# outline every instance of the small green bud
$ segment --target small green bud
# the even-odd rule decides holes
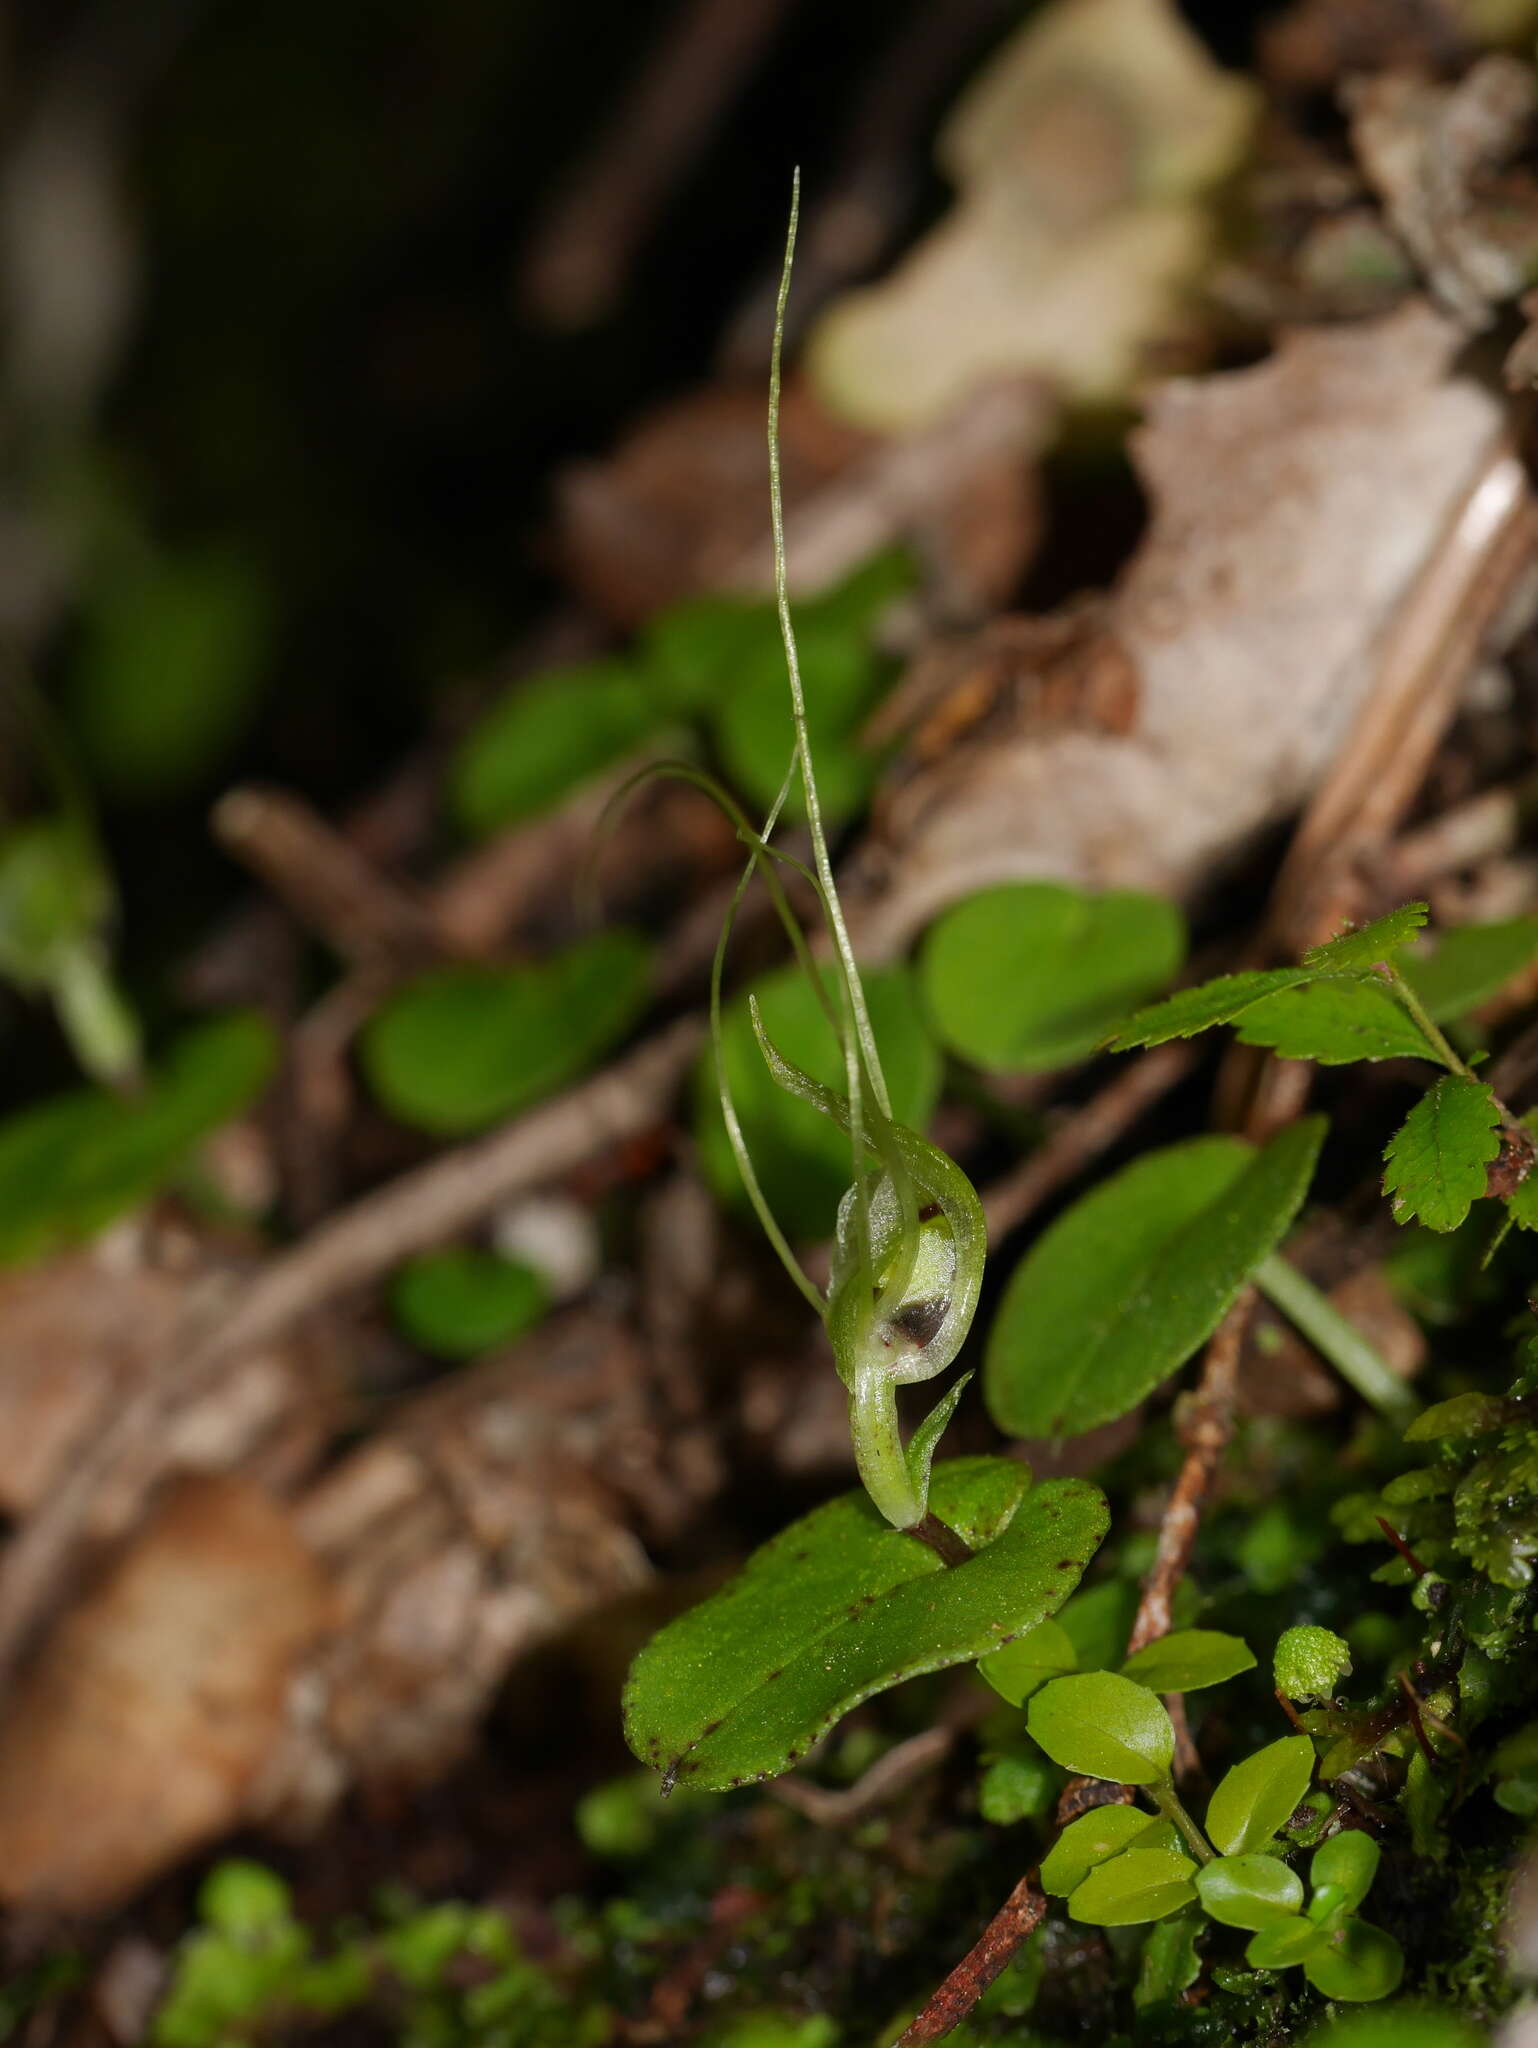
[[[574,1817],[577,1833],[591,1854],[605,1859],[621,1861],[642,1856],[652,1847],[658,1830],[657,1797],[652,1780],[627,1775],[595,1786],[577,1802]]]
[[[1331,1630],[1311,1625],[1298,1625],[1285,1630],[1276,1646],[1273,1668],[1276,1690],[1292,1701],[1326,1700],[1332,1697],[1339,1680],[1352,1671],[1351,1649],[1343,1638]]]
[[[228,1859],[217,1865],[204,1881],[199,1896],[200,1917],[219,1932],[240,1939],[261,1935],[286,1922],[290,1915],[290,1889],[276,1873],[249,1859]]]

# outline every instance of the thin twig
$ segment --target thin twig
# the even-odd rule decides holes
[[[1257,1297],[1246,1286],[1208,1344],[1200,1381],[1180,1430],[1187,1454],[1162,1521],[1156,1553],[1128,1639],[1128,1656],[1170,1630],[1173,1596],[1189,1563],[1199,1525],[1201,1507],[1232,1432],[1241,1344]],[[1034,1868],[1020,1880],[975,1946],[946,1979],[898,2043],[898,2048],[918,2048],[943,2036],[962,2021],[1042,1919],[1046,1904]],[[1058,1805],[1059,1826],[1074,1817],[1085,1781],[1070,1780]]]
[[[1186,1455],[1161,1523],[1154,1563],[1147,1578],[1128,1639],[1128,1656],[1170,1631],[1173,1597],[1187,1569],[1198,1532],[1202,1507],[1232,1433],[1242,1344],[1256,1301],[1255,1289],[1246,1286],[1208,1344],[1199,1383],[1179,1428]]]
[[[621,296],[631,261],[654,225],[669,192],[708,143],[787,12],[787,0],[696,0],[681,9],[619,108],[606,120],[603,143],[579,166],[522,263],[521,293],[539,317],[560,328],[582,328],[607,317]]]
[[[168,1417],[236,1356],[280,1338],[302,1318],[369,1282],[400,1260],[466,1227],[517,1192],[549,1182],[607,1146],[637,1135],[656,1122],[703,1040],[702,1024],[693,1017],[680,1019],[604,1072],[488,1136],[401,1176],[344,1211],[292,1249],[268,1259],[234,1299],[197,1296],[156,1366],[0,1557],[0,1683],[12,1673],[33,1630],[76,1568],[87,1530],[99,1536],[98,1495],[111,1498],[117,1528],[131,1524],[166,1465]]]
[[[1171,1041],[1142,1055],[1059,1126],[1043,1146],[1014,1170],[995,1181],[982,1195],[990,1243],[996,1244],[1123,1136],[1151,1107],[1188,1075],[1201,1055],[1191,1044]]]
[[[1047,1903],[1034,1868],[1022,1877],[962,1961],[952,1970],[898,2040],[897,2048],[920,2048],[943,2037],[963,2021],[1044,1918]]]
[[[772,1796],[820,1826],[836,1827],[850,1824],[893,1798],[921,1775],[942,1762],[954,1746],[957,1731],[948,1725],[929,1726],[886,1752],[851,1785],[834,1791],[791,1775],[770,1786]]]
[[[343,959],[357,966],[392,960],[404,968],[430,960],[440,952],[440,940],[426,904],[382,873],[350,839],[290,791],[243,785],[222,797],[211,815],[214,834],[223,848],[266,883],[306,929],[312,931]]]

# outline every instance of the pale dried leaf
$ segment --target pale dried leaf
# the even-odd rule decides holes
[[[1020,29],[958,104],[940,140],[940,163],[959,188],[956,204],[888,280],[835,302],[809,338],[807,364],[818,391],[838,413],[864,427],[891,433],[931,425],[979,385],[1012,372],[1042,375],[1076,398],[1101,401],[1126,395],[1154,341],[1175,329],[1182,301],[1212,248],[1212,221],[1202,194],[1238,164],[1254,113],[1252,88],[1214,65],[1167,0],[1059,0]]]
[[[1019,718],[959,719],[955,746],[892,783],[875,836],[851,872],[862,946],[873,957],[899,950],[945,903],[995,882],[1041,876],[1094,887],[1137,887],[1187,897],[1259,832],[1299,807],[1335,756],[1372,684],[1380,639],[1494,442],[1500,416],[1475,383],[1448,375],[1458,330],[1420,302],[1377,322],[1286,336],[1274,358],[1251,369],[1169,384],[1156,395],[1132,451],[1155,508],[1146,540],[1106,606],[1087,660],[1104,667],[1113,648],[1138,705],[1132,731],[1039,726],[1021,689]]]
[[[330,1627],[334,1614],[331,1586],[284,1509],[248,1481],[227,1476],[184,1482],[90,1594],[57,1624],[21,1684],[0,1733],[0,1897],[13,1904],[71,1913],[102,1911],[131,1895],[141,1883],[239,1823],[250,1788],[283,1727],[289,1688],[303,1655]]]

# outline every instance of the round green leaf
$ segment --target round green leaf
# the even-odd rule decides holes
[[[1257,1931],[1300,1914],[1303,1901],[1303,1885],[1297,1874],[1276,1858],[1259,1854],[1223,1856],[1202,1867],[1194,1880],[1204,1908],[1211,1918],[1229,1926]]]
[[[543,961],[519,967],[453,966],[432,970],[401,990],[372,1018],[361,1039],[360,1058],[371,1089],[394,1116],[436,1135],[454,1136],[476,1131],[517,1111],[576,1077],[623,1034],[645,1004],[649,949],[635,933],[609,930]]]
[[[1096,1866],[1126,1851],[1155,1824],[1144,1810],[1130,1805],[1117,1804],[1095,1808],[1066,1826],[1040,1866],[1040,1884],[1051,1896],[1069,1897]]]
[[[1325,1700],[1332,1697],[1339,1679],[1353,1670],[1350,1646],[1335,1631],[1312,1625],[1296,1625],[1285,1630],[1276,1645],[1273,1663],[1274,1687],[1286,1698],[1295,1701]]]
[[[1034,1695],[1028,1708],[1027,1723],[1031,1736],[1056,1763],[1076,1773],[1134,1785],[1152,1784],[1168,1778],[1174,1750],[1174,1731],[1168,1715],[1156,1697],[1135,1682],[1110,1672],[1089,1672],[1056,1679]]]
[[[1123,1663],[1123,1674],[1157,1693],[1182,1693],[1221,1683],[1255,1666],[1256,1659],[1241,1639],[1221,1632],[1193,1629],[1173,1632],[1146,1645]]]
[[[631,665],[612,659],[561,668],[517,684],[479,720],[460,745],[450,772],[450,795],[456,817],[475,836],[492,833],[548,808],[575,787],[631,753],[659,722],[658,710]]]
[[[1079,1670],[1112,1669],[1124,1653],[1139,1603],[1139,1588],[1132,1580],[1117,1577],[1103,1579],[1086,1590],[1076,1594],[1056,1617],[1073,1647]]]
[[[748,1150],[771,1208],[792,1236],[813,1239],[831,1236],[839,1202],[852,1177],[850,1139],[814,1107],[785,1093],[771,1078],[754,1034],[745,993],[724,1012],[721,1056]],[[919,1131],[926,1124],[940,1090],[940,1057],[919,1015],[908,970],[890,967],[864,976],[867,1001],[886,1076],[895,1120]],[[844,1060],[817,997],[798,968],[791,966],[754,984],[764,1028],[774,1047],[813,1078],[842,1094],[845,1083]],[[741,1205],[746,1199],[721,1115],[714,1058],[708,1051],[697,1070],[695,1126],[701,1161],[710,1182],[722,1199]]]
[[[1247,1946],[1246,1961],[1256,1969],[1278,1970],[1298,1965],[1324,1946],[1328,1939],[1328,1933],[1311,1920],[1301,1915],[1291,1915],[1262,1928]]]
[[[1423,942],[1398,963],[1435,1022],[1445,1022],[1467,1014],[1491,998],[1538,955],[1538,918],[1528,915],[1505,921],[1459,928],[1438,933],[1430,946]]]
[[[1231,1768],[1216,1788],[1207,1809],[1206,1830],[1213,1844],[1227,1857],[1263,1848],[1291,1815],[1309,1788],[1316,1758],[1310,1738],[1300,1735],[1279,1739]]]
[[[1403,1976],[1404,1958],[1398,1943],[1389,1934],[1356,1918],[1349,1918],[1321,1947],[1305,1959],[1303,1967],[1309,1982],[1328,1999],[1362,2002],[1384,1998],[1397,1989]]]
[[[539,1322],[550,1307],[547,1287],[539,1273],[523,1263],[471,1248],[457,1247],[424,1254],[408,1262],[396,1276],[391,1297],[396,1317],[406,1334],[426,1351],[450,1359],[468,1358],[509,1342]]]
[[[730,694],[745,659],[752,659],[753,650],[767,641],[780,651],[778,624],[772,605],[764,602],[708,593],[665,608],[642,627],[639,642],[645,684],[660,707],[678,714],[702,714]]]
[[[1189,1902],[1195,1895],[1191,1880],[1196,1867],[1191,1858],[1166,1849],[1132,1849],[1093,1869],[1068,1900],[1069,1918],[1095,1925],[1112,1926],[1136,1924],[1161,1919]]]
[[[1127,1413],[1183,1364],[1214,1331],[1249,1276],[1286,1233],[1305,1195],[1324,1130],[1323,1120],[1310,1117],[1283,1129],[1258,1155],[1234,1138],[1204,1137],[1143,1156],[1075,1204],[1044,1233],[1010,1278],[990,1336],[985,1365],[985,1394],[998,1426],[1017,1436],[1052,1437],[1078,1434]]]
[[[135,548],[108,575],[85,584],[86,610],[65,689],[69,720],[98,782],[131,799],[151,800],[179,794],[210,776],[240,737],[257,699],[273,638],[273,592],[249,552],[206,549],[160,558]]]
[[[985,1767],[978,1784],[978,1808],[984,1820],[996,1825],[1014,1825],[1026,1819],[1043,1819],[1050,1811],[1062,1781],[1059,1773],[1040,1754],[1007,1754],[994,1757]]]
[[[873,629],[882,611],[913,584],[913,566],[902,552],[889,550],[868,560],[838,587],[794,608],[809,737],[822,809],[829,821],[844,818],[863,805],[879,766],[878,757],[861,742],[861,728],[891,675],[891,665],[874,646]],[[731,780],[760,813],[775,799],[792,750],[793,730],[783,651],[775,610],[766,604],[758,612],[756,633],[736,644],[727,685],[715,694],[713,730],[718,752]],[[804,800],[798,784],[792,791],[786,814],[804,816]]]
[[[132,1098],[100,1089],[78,1090],[25,1111],[0,1124],[0,1266],[26,1261],[89,1236],[148,1197],[180,1169],[202,1139],[245,1107],[265,1084],[277,1056],[272,1029],[255,1013],[233,1013],[186,1032]]]
[[[980,1660],[978,1671],[1009,1704],[1020,1706],[1043,1683],[1076,1669],[1078,1660],[1072,1642],[1059,1622],[1049,1619],[1016,1641]]]
[[[215,1865],[198,1892],[199,1917],[209,1926],[239,1939],[248,1939],[291,1917],[291,1893],[282,1879],[265,1866],[248,1859],[228,1858]]]
[[[1365,1899],[1374,1880],[1382,1853],[1377,1842],[1360,1829],[1347,1829],[1328,1839],[1315,1852],[1309,1869],[1312,1892],[1308,1910],[1310,1918],[1318,1922],[1337,1910],[1353,1911]]]
[[[672,1623],[650,1642],[633,1665],[625,1692],[626,1735],[637,1757],[696,1789],[717,1790],[784,1772],[856,1704],[908,1677],[971,1661],[1042,1621],[1069,1594],[1108,1526],[1104,1497],[1085,1481],[1053,1481],[1020,1496],[1030,1477],[1014,1460],[951,1460],[934,1467],[929,1507],[943,1522],[983,1548],[959,1567],[945,1568],[930,1547],[888,1525],[861,1491],[827,1504],[765,1545],[721,1592]]]
[[[1071,1063],[1088,1055],[1126,1010],[1172,978],[1185,954],[1185,927],[1178,909],[1161,897],[1122,891],[1096,895],[1055,883],[1028,882],[987,889],[952,906],[928,930],[920,957],[920,986],[938,1035],[950,1049],[986,1069],[1005,1072],[1035,1071]]]
[[[1483,2048],[1488,2038],[1484,2030],[1475,2028],[1452,2010],[1431,2008],[1407,2000],[1371,2013],[1355,2013],[1330,2020],[1307,2036],[1307,2048]]]

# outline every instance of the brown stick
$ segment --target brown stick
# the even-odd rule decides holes
[[[1195,1065],[1200,1052],[1188,1043],[1170,1042],[1143,1054],[1071,1116],[1020,1167],[996,1180],[982,1196],[990,1243],[997,1244],[1128,1131],[1161,1098],[1182,1081]]]
[[[851,1785],[839,1790],[831,1790],[791,1775],[770,1786],[771,1795],[818,1825],[833,1827],[851,1824],[886,1802],[944,1759],[955,1744],[956,1732],[951,1726],[939,1725],[922,1730],[885,1753]]]
[[[974,1946],[946,1978],[901,2036],[896,2048],[919,2048],[942,2037],[963,2021],[1044,1917],[1047,1901],[1040,1888],[1037,1869],[1032,1869],[1018,1882]]]
[[[671,188],[710,139],[786,11],[786,0],[691,0],[668,27],[665,38],[605,128],[605,141],[579,168],[522,263],[522,295],[541,319],[560,328],[582,328],[605,317],[621,293],[632,257],[653,224]]]
[[[343,959],[357,966],[390,959],[403,967],[433,959],[441,949],[427,905],[381,873],[356,845],[293,793],[249,785],[229,791],[211,814],[214,834],[224,849],[263,880],[300,921]]]
[[[609,1144],[637,1135],[655,1123],[703,1039],[703,1025],[693,1017],[679,1020],[605,1071],[504,1128],[387,1184],[261,1267],[233,1301],[200,1297],[189,1305],[181,1340],[169,1343],[160,1362],[0,1557],[0,1683],[13,1671],[33,1630],[77,1566],[88,1523],[100,1535],[99,1494],[111,1499],[116,1529],[132,1524],[166,1462],[167,1418],[234,1356],[276,1340],[307,1314],[366,1283],[411,1253],[439,1242],[517,1192],[551,1181]]]
[[[1246,1286],[1208,1344],[1198,1387],[1179,1432],[1187,1453],[1162,1520],[1157,1548],[1128,1640],[1128,1656],[1170,1631],[1173,1596],[1188,1567],[1199,1526],[1201,1509],[1233,1430],[1239,1359],[1245,1333],[1256,1304],[1255,1289]]]

